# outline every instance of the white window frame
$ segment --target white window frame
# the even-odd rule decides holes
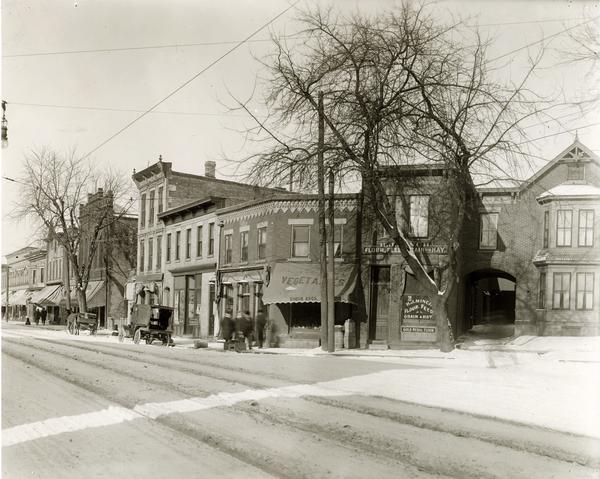
[[[484,250],[496,250],[498,246],[498,226],[499,212],[482,212],[480,215],[479,249]],[[486,218],[488,219],[486,225]]]

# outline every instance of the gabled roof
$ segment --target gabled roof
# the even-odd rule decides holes
[[[558,164],[562,162],[574,162],[578,161],[585,162],[594,162],[600,166],[600,158],[582,143],[579,140],[577,136],[573,143],[566,148],[531,177],[522,185],[521,189],[525,189],[535,183]]]

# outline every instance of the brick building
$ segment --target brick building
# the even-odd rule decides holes
[[[218,210],[218,216],[223,225],[220,236],[219,282],[221,286],[219,310],[221,315],[228,309],[235,315],[248,310],[254,318],[260,308],[266,311],[274,342],[284,347],[317,347],[320,339],[320,264],[318,220],[318,199],[316,195],[285,194]],[[335,202],[335,241],[336,301],[335,310],[336,324],[342,325],[347,318],[358,319],[354,304],[358,302],[352,296],[356,294],[357,262],[355,243],[356,195],[337,195]]]
[[[462,279],[448,305],[455,335],[490,325],[504,326],[507,335],[600,335],[600,229],[593,224],[600,215],[600,162],[597,156],[577,140],[527,181],[517,187],[495,188],[478,188],[475,192],[461,240],[463,259],[460,269]],[[366,292],[368,320],[365,326],[369,343],[399,348],[435,342],[436,330],[429,299],[421,290],[396,248],[371,224],[364,239],[363,280],[370,285]],[[444,268],[448,246],[444,217],[443,170],[433,164],[401,169],[386,180],[387,190],[396,203],[398,224],[408,232],[415,249],[433,278]]]
[[[2,266],[4,274],[2,280],[3,284],[2,305],[4,314],[8,314],[8,319],[23,320],[28,316],[32,321],[35,306],[31,299],[38,292],[44,288],[45,284],[46,260],[46,249],[28,246],[6,255],[6,264]],[[8,304],[6,292],[8,288]]]
[[[134,172],[132,177],[139,194],[138,248],[136,278],[127,298],[131,303],[162,304],[179,308],[176,315],[176,333],[207,336],[211,330],[207,298],[196,297],[199,290],[194,281],[201,282],[204,296],[210,294],[210,274],[214,275],[216,254],[215,237],[218,229],[213,222],[198,218],[211,212],[217,205],[225,206],[261,197],[279,191],[215,178],[215,161],[205,161],[205,175],[198,175],[174,171],[170,162],[163,162],[161,157],[158,162],[138,172]],[[200,225],[203,237],[202,242],[202,258],[192,252],[198,247],[198,233]],[[184,248],[190,248],[190,257],[184,257]],[[178,244],[180,249],[180,260],[175,260]],[[203,203],[207,197],[210,203]],[[218,203],[211,204],[211,198]],[[168,267],[166,257],[170,257]],[[203,309],[199,313],[198,306]]]

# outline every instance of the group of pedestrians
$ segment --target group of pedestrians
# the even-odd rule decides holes
[[[234,322],[232,316],[232,312],[229,308],[225,313],[221,323],[221,334],[225,342],[224,349],[228,350],[231,342],[243,339],[247,349],[251,350],[253,345],[254,340],[255,326],[254,321],[249,311],[243,312],[239,311]],[[256,330],[258,347],[262,349],[264,341],[264,331],[266,324],[266,319],[262,309],[259,309],[256,319]]]
[[[34,310],[33,315],[34,323],[38,326],[41,320],[42,325],[45,325],[47,316],[47,312],[45,309],[36,307]],[[31,324],[29,318],[30,317],[26,317],[26,323],[25,321],[26,326]]]

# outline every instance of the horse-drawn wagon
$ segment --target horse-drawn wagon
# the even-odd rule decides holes
[[[68,334],[79,335],[80,329],[89,330],[90,335],[94,335],[97,331],[98,327],[98,318],[96,314],[92,313],[70,313],[67,318],[67,331],[70,333]]]

